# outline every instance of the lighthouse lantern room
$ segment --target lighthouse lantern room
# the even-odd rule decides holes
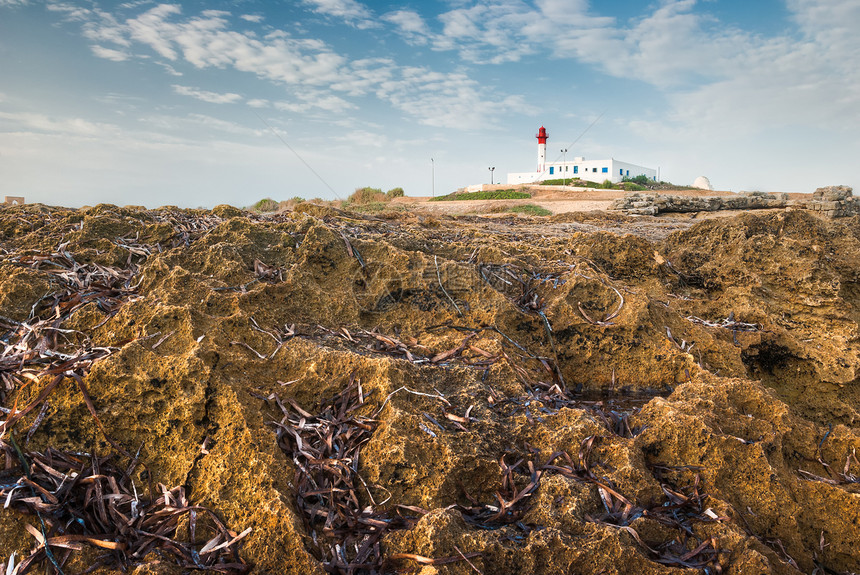
[[[541,126],[536,136],[538,143],[538,155],[537,172],[542,172],[545,170],[546,158],[546,144],[548,135],[544,126]]]

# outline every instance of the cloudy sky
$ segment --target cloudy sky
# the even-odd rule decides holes
[[[536,168],[536,129],[543,124],[549,132],[548,155],[551,161],[569,146],[568,157],[611,158],[660,169],[662,179],[683,184],[705,174],[719,190],[808,191],[830,184],[860,185],[860,2],[841,0],[483,0],[376,2],[353,0],[251,0],[162,3],[145,0],[122,2],[0,0],[0,194],[26,196],[28,201],[75,206],[97,203],[197,206],[248,205],[261,198],[346,197],[356,186],[403,187],[408,195],[431,195],[446,193],[464,185],[487,182],[493,166],[495,178]]]

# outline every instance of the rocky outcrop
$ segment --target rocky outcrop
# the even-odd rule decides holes
[[[405,212],[383,219],[305,203],[284,214],[252,215],[224,205],[211,211],[107,206],[70,210],[34,205],[0,207],[0,539],[0,574],[8,557],[35,558],[23,575],[52,570],[41,536],[67,573],[115,573],[121,565],[132,575],[179,575],[203,568],[233,575],[419,572],[423,575],[613,574],[676,575],[699,572],[729,575],[860,572],[860,271],[860,229],[852,218],[824,219],[807,210],[764,211],[703,220],[654,241],[642,234],[654,223],[617,214],[569,215],[565,219],[421,218]],[[140,529],[139,499],[162,498],[158,517],[176,516],[177,498],[188,511],[169,529]],[[213,520],[197,507],[202,504],[233,532],[223,544],[207,543]],[[61,499],[53,494],[67,476],[80,497]],[[185,566],[170,558],[171,549],[188,555]],[[180,487],[169,500],[158,484]],[[58,470],[63,456],[75,464]]]
[[[857,214],[860,210],[860,204],[852,195],[852,188],[847,186],[829,186],[817,189],[810,199],[790,200],[786,193],[742,192],[736,196],[716,196],[696,197],[634,192],[614,201],[609,209],[621,211],[631,215],[655,215],[662,213],[710,212],[724,210],[746,210],[784,208],[806,209],[818,212],[827,217],[843,217]]]
[[[633,192],[616,201],[610,206],[610,210],[620,210],[632,215],[654,215],[662,213],[710,212],[724,210],[739,210],[777,208],[787,207],[789,201],[787,194],[768,194],[761,192],[755,192],[743,193],[737,196],[708,196],[702,197]]]

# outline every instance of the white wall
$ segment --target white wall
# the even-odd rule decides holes
[[[533,183],[542,179],[543,179],[541,172],[529,172],[525,173],[507,173],[507,184],[511,185]]]
[[[531,183],[536,181],[562,179],[566,178],[571,179],[578,177],[584,180],[602,182],[608,179],[615,183],[622,181],[624,177],[632,178],[640,175],[644,175],[652,180],[656,179],[657,174],[656,170],[633,164],[612,159],[600,160],[593,160],[577,159],[572,161],[548,163],[544,172],[512,173],[507,175],[507,184],[514,184]]]

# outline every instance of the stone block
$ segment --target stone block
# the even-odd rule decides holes
[[[852,196],[853,189],[849,186],[827,186],[816,189],[813,195],[813,200],[819,200],[832,201],[844,199]]]

